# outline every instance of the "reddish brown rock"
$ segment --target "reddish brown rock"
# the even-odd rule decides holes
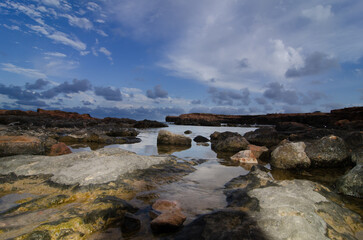
[[[247,148],[247,150],[251,150],[251,151],[256,158],[258,159],[262,159],[266,157],[266,156],[263,155],[267,155],[269,150],[268,149],[267,147],[263,146],[258,146],[251,144],[249,144]]]
[[[244,150],[234,154],[231,158],[232,160],[241,162],[241,163],[258,164],[257,158],[251,150]]]
[[[0,136],[0,157],[7,156],[16,155],[27,154],[34,155],[39,154],[43,154],[44,152],[44,147],[42,143],[39,139],[35,137],[25,136]]]
[[[51,148],[49,155],[50,156],[56,156],[68,154],[72,153],[72,152],[68,146],[65,143],[61,142],[60,143],[54,144]]]
[[[179,203],[175,201],[163,200],[157,200],[152,206],[152,208],[157,211],[155,211],[153,211],[154,215],[158,211],[162,213],[161,214],[154,218],[151,222],[151,227],[154,232],[157,233],[171,232],[179,229],[183,224],[186,219],[186,216],[182,213],[181,208]]]

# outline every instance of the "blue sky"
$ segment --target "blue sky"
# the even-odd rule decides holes
[[[127,117],[135,119],[152,119],[163,120],[165,116],[193,112],[205,112],[231,114],[252,114],[327,111],[338,108],[363,105],[363,1],[357,0],[306,1],[234,0],[201,0],[197,1],[183,0],[168,1],[164,0],[100,0],[96,1],[44,0],[2,0],[0,6],[0,108],[34,110],[38,108],[55,109],[88,113],[96,117]]]

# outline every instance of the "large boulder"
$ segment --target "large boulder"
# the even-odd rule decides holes
[[[362,148],[355,150],[352,154],[352,162],[356,164],[363,164],[363,146]]]
[[[187,137],[183,135],[177,134],[172,133],[166,130],[160,130],[158,134],[157,140],[157,144],[160,145],[172,145],[187,146],[191,146],[191,138]]]
[[[45,150],[44,145],[39,138],[28,136],[0,136],[0,157],[15,155],[27,154],[32,155],[37,155],[44,154]]]
[[[138,155],[132,152],[117,148],[104,148],[96,151],[85,152],[81,152],[58,156],[35,156],[25,155],[6,157],[2,158],[0,162],[0,175],[5,175],[13,173],[18,176],[47,175],[52,175],[50,181],[63,185],[73,185],[86,186],[92,184],[104,184],[118,179],[122,176],[133,172],[137,170],[147,169],[154,165],[166,163],[170,163],[173,159],[168,156],[146,156]]]
[[[244,136],[250,143],[262,146],[271,147],[278,145],[286,136],[279,134],[274,128],[270,127],[262,127],[253,131],[245,133]]]
[[[348,195],[356,197],[363,198],[363,164],[358,164],[346,174],[340,178],[337,182],[337,187],[338,191],[346,195]]]
[[[343,139],[333,135],[329,135],[331,136],[326,136],[322,138],[311,143],[307,144],[305,151],[310,160],[312,165],[316,167],[332,167],[342,165],[349,163],[348,158],[349,160],[349,153],[345,143]]]
[[[271,157],[271,165],[274,167],[283,169],[300,168],[305,168],[309,167],[311,163],[310,160],[304,151],[306,146],[304,142],[297,142],[295,143],[293,142],[284,141],[272,152]]]
[[[211,146],[214,151],[221,152],[235,152],[235,153],[242,150],[246,150],[249,144],[249,142],[243,137],[239,134],[234,132],[227,132],[229,131],[221,133],[217,132],[215,132],[210,135],[212,146]]]

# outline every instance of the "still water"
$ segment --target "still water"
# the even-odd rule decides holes
[[[223,192],[224,184],[233,178],[243,174],[247,174],[248,170],[242,167],[238,164],[232,164],[222,158],[218,158],[216,153],[212,150],[210,144],[207,146],[199,145],[193,141],[191,148],[175,147],[158,148],[157,143],[157,138],[158,132],[162,129],[142,129],[138,137],[142,139],[141,143],[122,145],[110,145],[105,147],[118,147],[143,155],[171,154],[183,159],[203,159],[207,161],[199,165],[195,166],[196,171],[184,177],[179,181],[169,184],[161,186],[157,193],[161,199],[176,200],[181,204],[183,211],[187,216],[187,223],[193,220],[197,215],[207,213],[216,209],[223,208],[226,206],[226,198]],[[215,127],[195,126],[171,125],[167,128],[162,128],[177,134],[184,134],[185,130],[189,130],[193,133],[185,135],[193,138],[199,135],[209,138],[214,131],[223,132],[228,131],[237,132],[243,135],[247,132],[255,130],[257,128],[227,127]]]

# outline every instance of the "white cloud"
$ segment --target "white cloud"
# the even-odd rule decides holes
[[[333,14],[331,11],[331,5],[324,6],[320,5],[317,5],[317,6],[307,9],[302,10],[302,15],[313,20],[319,21],[326,20],[333,16]]]
[[[361,15],[363,1],[354,1],[340,4],[341,8],[335,7],[333,1],[328,5],[320,5],[316,6],[315,1],[282,1],[278,2],[266,0],[257,1],[213,0],[158,1],[138,0],[125,0],[121,3],[116,0],[111,0],[106,2],[108,17],[120,23],[118,30],[123,33],[123,37],[131,37],[139,41],[151,42],[162,41],[166,43],[163,47],[164,58],[159,61],[158,65],[168,70],[171,74],[199,81],[209,85],[218,86],[226,88],[239,88],[249,87],[251,91],[259,91],[267,81],[275,81],[289,83],[298,82],[298,79],[286,79],[285,74],[288,69],[302,67],[305,58],[315,52],[319,52],[334,56],[341,61],[354,61],[360,58],[363,51],[363,46],[358,39],[363,39]],[[242,59],[246,63],[243,68],[239,65]],[[305,21],[304,16],[315,21]],[[333,21],[321,21],[330,19]]]
[[[102,23],[102,24],[106,22],[106,21],[102,19],[98,19],[94,22],[101,23]]]
[[[68,14],[65,14],[60,16],[67,18],[70,25],[73,26],[89,30],[93,28],[93,24],[88,19],[83,17],[81,18],[74,16],[72,16]]]
[[[25,68],[19,67],[13,64],[9,63],[2,63],[1,66],[2,64],[1,70],[18,74],[31,78],[47,78],[47,76],[43,73],[38,70],[34,69]]]
[[[42,3],[46,5],[57,7],[60,7],[61,3],[60,5],[60,0],[41,0]]]
[[[53,28],[46,25],[45,26],[31,25],[27,25],[27,27],[28,27],[34,31],[42,34],[48,38],[54,40],[55,42],[63,44],[72,47],[77,50],[82,51],[86,50],[86,44],[82,42],[77,38],[75,37],[71,38],[70,36],[65,33],[58,31],[57,31]]]
[[[81,56],[85,56],[89,54],[91,52],[89,51],[81,51],[80,54]]]
[[[101,10],[101,7],[96,3],[92,2],[88,2],[87,5],[87,7],[86,8],[90,11],[97,11]]]
[[[103,30],[97,29],[96,32],[100,35],[106,37],[108,37],[108,33],[107,35]]]
[[[99,49],[99,53],[100,52],[107,56],[108,59],[112,62],[113,61],[112,56],[111,58],[112,53],[104,47],[100,47]]]
[[[14,25],[10,25],[12,26],[5,24],[3,24],[3,28],[4,27],[10,30],[18,30],[19,32],[20,28],[21,27]]]
[[[62,53],[56,52],[48,52],[44,53],[45,55],[55,57],[66,57],[67,55]]]

